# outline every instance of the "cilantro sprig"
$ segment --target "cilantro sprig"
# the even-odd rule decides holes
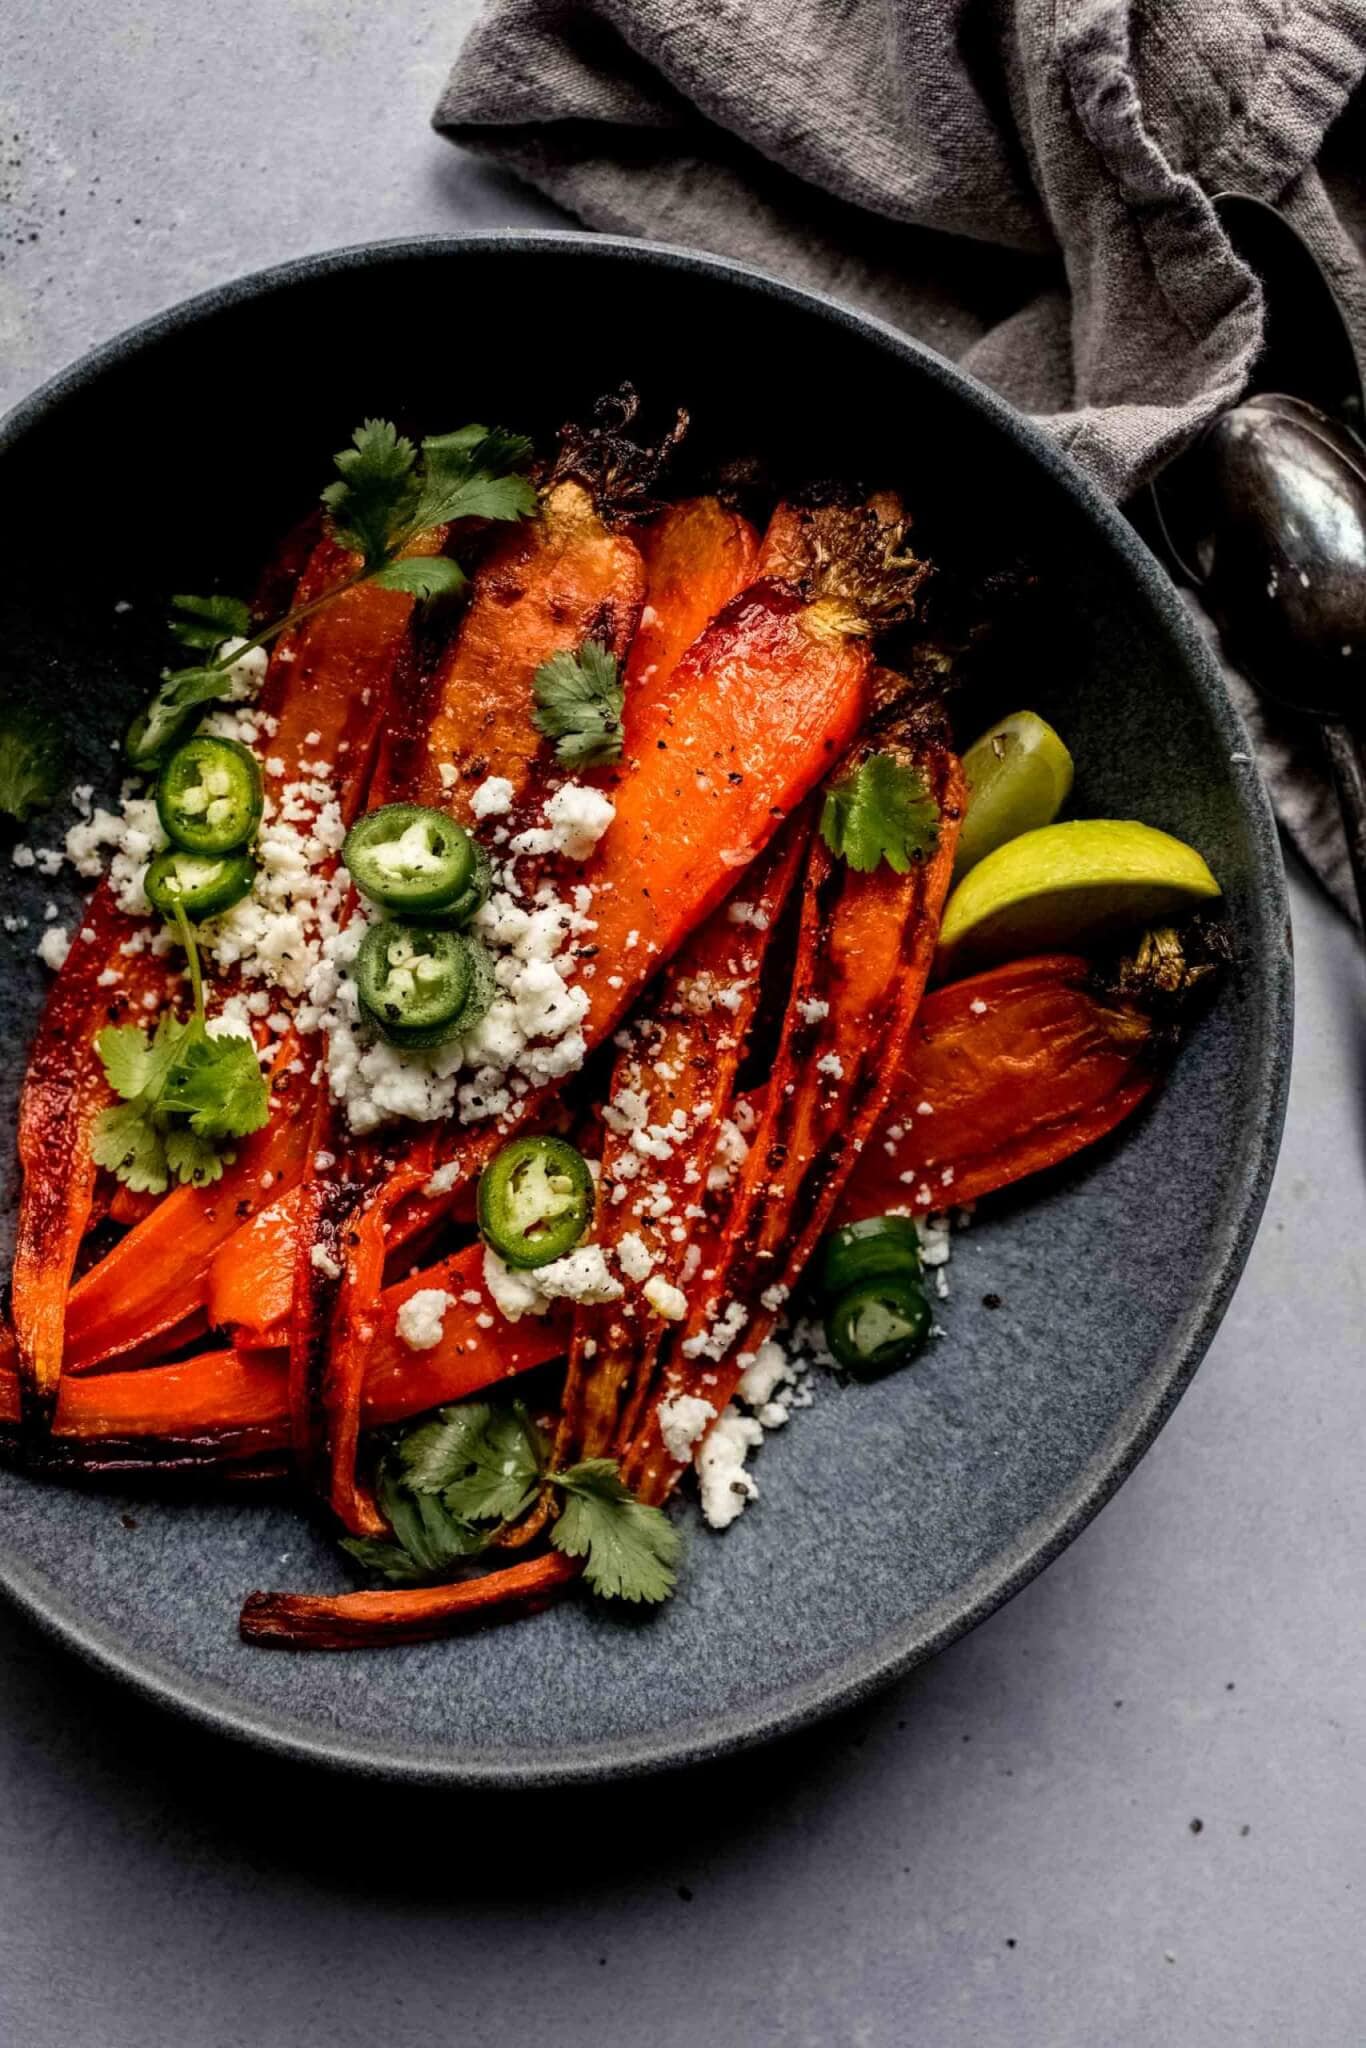
[[[620,759],[622,753],[624,689],[619,677],[617,660],[607,648],[589,639],[574,653],[564,649],[539,666],[533,678],[534,709],[531,720],[539,732],[555,741],[557,758],[567,766],[578,768],[610,764]]]
[[[0,707],[0,811],[22,823],[37,812],[49,808],[58,794],[64,763],[64,748],[59,727],[30,707],[11,702]]]
[[[458,563],[445,556],[405,556],[402,551],[420,533],[435,526],[473,519],[508,521],[529,516],[536,506],[535,490],[524,471],[531,454],[530,440],[502,429],[474,425],[415,444],[389,421],[370,419],[355,430],[350,445],[334,457],[338,478],[321,492],[331,536],[361,557],[359,568],[332,589],[252,633],[249,608],[243,600],[224,595],[174,597],[170,631],[185,646],[209,654],[226,639],[235,643],[229,652],[164,675],[156,696],[130,727],[125,750],[134,766],[152,764],[181,732],[191,711],[224,695],[229,671],[244,654],[265,645],[346,591],[367,583],[408,593],[421,601],[459,593],[467,580]]]
[[[202,1186],[218,1180],[235,1155],[221,1149],[224,1142],[262,1128],[269,1116],[269,1096],[252,1041],[239,1035],[212,1036],[207,1032],[200,964],[194,938],[182,907],[177,906],[177,923],[190,965],[194,1010],[186,1022],[164,1013],[151,1036],[137,1026],[107,1027],[94,1041],[110,1085],[121,1100],[101,1113],[92,1133],[92,1157],[136,1192],[164,1193],[173,1180]]]
[[[868,755],[858,766],[831,785],[826,793],[820,821],[821,836],[829,850],[859,872],[873,872],[884,859],[896,873],[907,873],[914,861],[932,854],[937,841],[939,808],[920,773],[888,753],[879,752]]]
[[[641,1503],[623,1482],[615,1459],[590,1459],[561,1470],[550,1470],[547,1441],[519,1402],[508,1408],[465,1402],[442,1409],[398,1435],[381,1461],[376,1495],[392,1530],[392,1539],[344,1539],[342,1547],[360,1564],[393,1585],[415,1585],[448,1577],[459,1564],[485,1549],[499,1529],[523,1515],[547,1483],[561,1495],[561,1511],[550,1527],[550,1542],[569,1556],[584,1558],[584,1579],[600,1597],[655,1604],[672,1594],[681,1542],[677,1530],[661,1510]]]

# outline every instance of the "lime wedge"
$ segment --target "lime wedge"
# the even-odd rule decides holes
[[[1010,840],[976,864],[950,894],[942,923],[936,968],[939,978],[953,977],[1005,959],[1057,950],[1085,950],[1094,942],[1124,930],[1166,921],[1220,895],[1219,886],[1199,852],[1170,835],[1135,820],[1081,820],[1045,826]]]
[[[957,847],[954,874],[958,880],[995,848],[1024,833],[1048,825],[1055,819],[1072,788],[1073,764],[1067,748],[1052,726],[1032,711],[1020,711],[1000,720],[968,748],[961,759],[968,792],[968,805]]]

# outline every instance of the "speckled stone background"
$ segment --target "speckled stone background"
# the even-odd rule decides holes
[[[0,1621],[0,2039],[19,2048],[235,2048],[243,2041],[343,2048],[400,2031],[452,2042],[724,2041],[1031,2048],[1223,2041],[1359,2048],[1366,2022],[1361,1910],[1366,1838],[1361,1443],[1366,973],[1345,925],[1294,875],[1299,1040],[1289,1126],[1268,1220],[1215,1349],[1170,1428],[1115,1503],[1056,1567],[974,1637],[859,1714],[736,1766],[622,1793],[519,1800],[369,1792],[257,1759],[150,1715],[2,1613]],[[549,210],[458,158],[425,132],[425,117],[469,10],[392,0],[354,9],[317,0],[248,0],[234,8],[10,3],[0,36],[0,400],[9,401],[94,340],[218,277],[312,247],[417,229],[543,221]]]

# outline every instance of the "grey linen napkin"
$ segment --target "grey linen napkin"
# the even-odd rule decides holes
[[[1278,202],[1306,236],[1339,292],[1366,350],[1366,101],[1348,105],[1366,70],[1366,0],[922,0],[494,0],[463,47],[434,119],[442,132],[519,173],[593,227],[706,247],[824,289],[890,320],[958,361],[1029,413],[1112,498],[1125,498],[1245,387],[1263,319],[1259,287],[1228,246],[1208,196],[1232,188]],[[1230,674],[1283,823],[1340,902],[1352,898],[1344,847],[1317,757],[1292,728],[1270,729],[1245,684]]]

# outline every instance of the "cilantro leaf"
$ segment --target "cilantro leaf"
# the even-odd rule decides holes
[[[173,611],[168,623],[171,634],[185,646],[206,651],[215,649],[226,639],[248,637],[250,629],[249,606],[242,600],[225,594],[214,594],[209,596],[175,595],[171,600]]]
[[[213,1140],[247,1135],[265,1125],[269,1116],[269,1094],[252,1041],[237,1034],[211,1037],[203,1030],[191,1032],[164,1080],[159,1105],[162,1115],[183,1114],[195,1136]]]
[[[575,653],[564,650],[546,660],[535,672],[532,688],[536,706],[531,721],[541,733],[555,741],[558,760],[575,768],[614,762],[622,756],[624,691],[618,677],[618,662],[608,649],[590,639]]]
[[[412,442],[386,420],[370,419],[355,430],[351,445],[333,458],[340,477],[320,494],[328,510],[332,534],[341,544],[361,554],[366,570],[383,563],[412,526],[420,489],[415,472],[417,452]]]
[[[562,1512],[551,1531],[551,1542],[566,1555],[585,1558],[585,1579],[600,1596],[654,1604],[667,1598],[674,1590],[681,1540],[678,1531],[661,1509],[642,1504],[621,1480],[616,1460],[594,1458],[554,1475],[555,1484],[566,1494]]]
[[[393,1543],[383,1539],[343,1539],[342,1547],[364,1567],[396,1585],[412,1585],[449,1575],[456,1565],[486,1547],[488,1533],[475,1530],[452,1514],[438,1496],[413,1492],[387,1458],[381,1464],[377,1488],[378,1502],[393,1531]]]
[[[217,1180],[234,1155],[222,1151],[220,1141],[259,1130],[269,1117],[269,1094],[251,1041],[241,1036],[210,1037],[205,1029],[201,975],[193,935],[182,911],[178,917],[191,968],[195,1006],[193,1016],[184,1024],[168,1011],[162,1015],[151,1037],[135,1026],[107,1027],[94,1040],[109,1086],[124,1100],[101,1113],[92,1132],[92,1157],[136,1191],[163,1192],[173,1179],[201,1186]]]
[[[403,1437],[399,1449],[399,1465],[406,1484],[419,1494],[440,1496],[447,1510],[465,1522],[512,1520],[530,1505],[538,1490],[545,1456],[540,1435],[519,1402],[510,1409],[472,1402],[447,1407]]]
[[[536,490],[521,472],[530,458],[533,444],[525,437],[502,429],[471,425],[447,435],[430,437],[422,442],[423,484],[413,522],[418,529],[473,518],[504,521],[529,516],[536,508]]]
[[[139,1100],[104,1109],[97,1119],[91,1134],[91,1155],[96,1165],[108,1169],[134,1192],[163,1193],[169,1185],[169,1173],[162,1133]]]
[[[495,1532],[474,1528],[474,1523],[509,1523],[526,1511],[547,1479],[563,1496],[562,1511],[550,1530],[550,1541],[568,1556],[583,1558],[585,1580],[599,1596],[653,1604],[667,1598],[674,1588],[681,1538],[662,1510],[642,1504],[622,1481],[616,1460],[596,1458],[547,1474],[545,1439],[519,1402],[510,1408],[469,1401],[444,1407],[400,1433],[381,1462],[378,1491],[381,1506],[392,1527],[393,1541],[347,1541],[343,1547],[360,1563],[395,1584],[412,1584],[450,1573],[456,1563],[484,1548]]]
[[[30,708],[13,703],[0,707],[0,810],[22,823],[55,801],[64,765],[64,748],[59,727]]]
[[[457,595],[466,587],[468,579],[457,563],[446,557],[405,556],[375,571],[368,580],[375,586],[406,592],[421,600]]]
[[[169,1124],[162,1129],[162,1139],[168,1174],[183,1184],[202,1186],[214,1183],[222,1177],[225,1166],[233,1162],[236,1154],[217,1151],[209,1140],[196,1134],[190,1127]]]
[[[905,874],[915,860],[931,853],[937,841],[939,810],[919,771],[880,751],[871,755],[827,790],[820,820],[821,835],[827,847],[858,872],[872,872],[884,858],[895,872]]]
[[[158,1023],[156,1035],[150,1042],[145,1032],[137,1026],[107,1027],[97,1034],[95,1044],[110,1086],[124,1100],[133,1101],[154,1084],[159,1086],[173,1048],[167,1043],[170,1033],[179,1031],[177,1021],[166,1014]],[[158,1051],[164,1051],[164,1059],[158,1064]]]

